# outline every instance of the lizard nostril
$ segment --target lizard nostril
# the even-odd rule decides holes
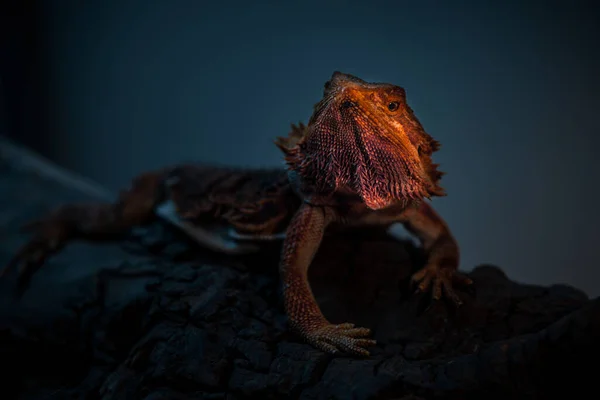
[[[347,100],[343,102],[342,103],[341,105],[343,109],[346,109],[351,107],[355,104],[351,101]]]

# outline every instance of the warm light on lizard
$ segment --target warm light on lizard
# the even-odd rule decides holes
[[[456,304],[462,303],[454,286],[472,284],[471,280],[458,272],[459,248],[447,225],[428,203],[429,198],[446,195],[440,185],[441,173],[430,157],[440,146],[424,129],[407,103],[404,88],[390,84],[366,82],[351,75],[335,72],[325,86],[323,97],[314,107],[314,111],[307,124],[294,125],[287,136],[277,138],[275,143],[284,153],[287,169],[244,169],[185,164],[149,172],[134,179],[129,189],[122,192],[114,203],[66,204],[24,227],[33,233],[32,239],[21,248],[1,274],[17,269],[19,276],[19,287],[24,290],[32,276],[48,257],[76,238],[116,237],[134,226],[144,224],[159,215],[178,226],[201,244],[227,254],[250,252],[266,241],[283,240],[280,268],[286,312],[292,329],[313,346],[327,352],[369,355],[368,348],[376,344],[370,337],[370,330],[350,323],[332,324],[324,317],[312,293],[307,277],[308,270],[325,233],[353,226],[378,226],[386,230],[394,223],[401,223],[420,240],[427,257],[426,266],[411,277],[421,291],[430,290],[434,299],[439,299],[443,294]]]

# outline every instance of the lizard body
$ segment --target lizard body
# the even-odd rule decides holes
[[[425,199],[446,194],[438,184],[442,175],[430,158],[440,145],[426,133],[406,102],[404,89],[391,84],[369,83],[350,75],[335,72],[326,84],[322,100],[316,104],[308,124],[293,125],[288,137],[278,137],[275,142],[285,155],[287,169],[243,169],[186,164],[146,173],[134,179],[129,189],[121,192],[116,203],[66,204],[24,228],[34,232],[33,238],[22,247],[1,274],[18,267],[21,287],[25,285],[47,257],[75,238],[113,237],[160,215],[177,225],[198,241],[216,250],[229,253],[252,251],[264,240],[283,239],[280,267],[285,307],[291,327],[313,346],[330,353],[345,352],[357,355],[368,355],[367,347],[375,344],[368,329],[348,323],[333,325],[326,320],[314,298],[307,277],[307,271],[325,233],[351,226],[379,226],[386,228],[395,223],[401,223],[420,239],[428,258],[426,266],[411,277],[421,291],[431,290],[433,298],[439,299],[443,293],[458,305],[460,300],[452,284],[470,284],[471,280],[458,272],[459,249],[447,225]]]

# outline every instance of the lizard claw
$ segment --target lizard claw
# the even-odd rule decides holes
[[[376,340],[366,338],[370,335],[370,329],[366,328],[356,327],[352,324],[348,323],[344,323],[336,325],[332,324],[327,324],[305,335],[309,343],[321,350],[331,354],[337,354],[341,352],[345,352],[350,354],[362,356],[369,356],[370,354],[366,347],[372,346],[376,345]]]
[[[419,271],[413,274],[411,278],[411,283],[419,283],[416,292],[427,292],[431,287],[431,292],[433,300],[439,300],[444,292],[446,297],[450,299],[456,306],[460,306],[462,302],[454,289],[453,284],[465,286],[470,285],[474,282],[465,275],[451,268],[446,268],[435,265],[428,265]]]
[[[20,296],[27,288],[32,277],[39,268],[43,265],[47,258],[61,248],[66,238],[66,231],[65,226],[52,219],[34,221],[24,226],[21,231],[30,231],[34,232],[34,237],[21,247],[5,267],[0,270],[0,278],[4,277],[16,269],[18,275],[17,282],[17,295]]]

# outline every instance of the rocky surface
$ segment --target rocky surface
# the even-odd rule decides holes
[[[351,322],[372,328],[378,342],[370,358],[334,357],[311,348],[287,330],[277,277],[278,244],[250,257],[225,257],[202,249],[171,227],[158,221],[150,226],[134,230],[127,240],[104,244],[75,243],[54,258],[36,275],[27,294],[18,302],[11,295],[12,280],[0,281],[0,358],[3,399],[232,399],[478,399],[572,397],[593,389],[595,366],[600,354],[600,299],[589,300],[580,290],[561,285],[546,287],[514,283],[496,266],[478,266],[470,272],[477,290],[462,294],[465,305],[457,310],[445,302],[430,304],[426,295],[412,295],[407,281],[412,271],[422,265],[422,253],[409,242],[369,231],[327,238],[311,269],[312,287],[326,316],[333,322]],[[28,170],[19,169],[0,157],[0,264],[4,264],[26,237],[17,233],[19,224],[61,202],[83,199],[87,196]]]

